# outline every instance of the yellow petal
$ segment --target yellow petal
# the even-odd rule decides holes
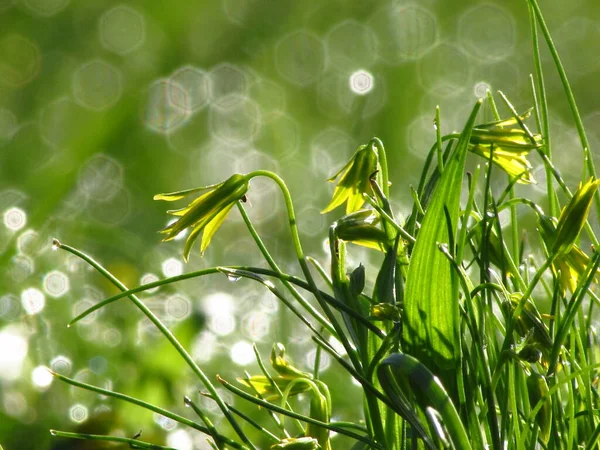
[[[338,184],[335,189],[331,202],[327,206],[326,208],[321,211],[321,215],[331,211],[344,203],[351,194],[351,189],[348,187],[342,186]]]
[[[233,203],[224,208],[216,215],[206,225],[202,236],[201,247],[201,253],[203,253],[210,243],[213,236],[218,229],[224,221],[227,215],[233,206]]]
[[[156,194],[153,198],[153,200],[176,201],[181,199],[193,193],[202,191],[207,189],[211,189],[219,185],[211,185],[202,187],[167,193]]]
[[[364,204],[365,200],[361,192],[357,189],[352,189],[351,193],[348,196],[348,201],[346,207],[346,215],[356,211],[360,210]]]
[[[187,263],[189,259],[189,255],[192,247],[195,241],[202,230],[204,228],[203,227],[199,225],[195,227],[194,227],[192,231],[188,237],[187,238],[184,246],[183,257],[184,261]]]

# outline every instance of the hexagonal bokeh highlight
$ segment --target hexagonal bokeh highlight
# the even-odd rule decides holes
[[[120,190],[123,184],[123,169],[121,164],[113,158],[101,153],[90,157],[81,168],[79,173],[78,182],[78,189],[87,197],[99,201],[107,201],[112,199]]]
[[[277,161],[289,160],[295,156],[300,147],[300,142],[301,136],[300,125],[290,115],[279,112],[274,112],[265,117],[260,131],[255,140],[255,146],[260,149],[270,154],[275,156]]]
[[[72,421],[76,423],[81,423],[85,422],[88,418],[89,412],[88,414],[88,409],[85,405],[79,404],[74,404],[69,410],[69,416]]]
[[[306,30],[298,30],[282,38],[277,44],[275,50],[275,61],[276,67],[280,75],[289,82],[302,87],[308,86],[316,81],[324,70],[326,63],[326,58],[325,47],[322,41],[318,36],[311,32]]]
[[[192,111],[195,112],[205,107],[209,100],[210,86],[210,78],[207,72],[201,69],[191,66],[184,66],[173,73],[169,79],[175,83],[168,85],[174,88],[174,92],[169,92],[171,101],[178,107],[182,109],[188,108]],[[181,86],[187,93],[187,98],[182,98],[178,91]]]
[[[62,10],[69,4],[69,0],[22,0],[22,3],[31,11],[38,15],[48,17],[52,16],[56,14]]]
[[[358,95],[365,95],[369,93],[374,87],[374,79],[373,75],[369,72],[361,69],[352,73],[349,78],[349,84],[350,90],[354,93]]]
[[[74,72],[72,89],[74,97],[79,104],[89,109],[97,111],[105,110],[115,105],[121,97],[122,91],[122,76],[120,70],[112,65],[100,59],[96,59],[83,64]]]
[[[62,272],[56,270],[50,272],[45,275],[43,281],[44,291],[50,296],[56,298],[60,297],[67,293],[70,287],[69,278]]]
[[[514,18],[508,10],[491,3],[483,3],[475,6],[464,12],[459,21],[459,42],[470,55],[480,60],[487,61],[495,61],[505,59],[513,53],[516,43],[516,26]]]
[[[31,81],[38,75],[41,64],[41,56],[38,48],[34,42],[19,35],[14,34],[5,37],[0,40],[0,83],[5,84],[11,87],[22,87]]]
[[[107,49],[121,55],[125,55],[137,49],[143,45],[146,35],[146,31],[145,20],[141,13],[131,7],[123,5],[118,5],[105,12],[99,19],[99,34],[102,45]]]
[[[286,103],[286,95],[284,89],[278,84],[273,81],[265,79],[259,79],[252,84],[250,88],[250,97],[257,102],[261,109],[266,112],[284,111]]]
[[[348,70],[357,67],[370,67],[377,61],[377,38],[371,28],[355,20],[346,20],[332,27],[325,37],[325,42],[328,54],[330,64],[335,68],[341,70]]]
[[[402,4],[394,3],[376,11],[371,17],[368,22],[378,39],[378,51],[380,58],[390,64],[398,64],[404,61],[419,59],[438,43],[438,22],[435,14],[428,9],[415,3],[409,4]]]
[[[247,95],[249,87],[249,83],[248,76],[244,70],[237,66],[227,63],[223,63],[213,68],[210,72],[210,98],[212,102],[222,102],[223,97],[229,97],[230,101],[240,98]],[[236,98],[233,94],[240,96]]]
[[[52,102],[43,108],[40,115],[39,125],[41,136],[45,143],[54,148],[63,148],[68,146],[72,139],[73,133],[82,121],[82,114],[85,110],[78,104],[74,102],[65,96],[58,99]]]
[[[143,121],[146,126],[153,131],[160,133],[168,133],[180,126],[189,118],[191,109],[189,94],[180,84],[172,80],[161,79],[150,85],[147,92],[147,99],[143,115]]]
[[[251,99],[233,94],[233,100],[230,95],[225,97],[218,102],[214,104],[210,111],[209,120],[210,131],[212,136],[223,142],[233,145],[238,146],[250,143],[259,131],[261,124],[261,116],[260,111],[256,104]]]
[[[179,321],[184,319],[190,315],[192,310],[191,301],[186,297],[180,294],[175,294],[168,297],[165,303],[165,312],[169,318],[174,320]]]
[[[329,127],[319,133],[311,142],[311,170],[313,170],[316,177],[326,179],[330,177],[340,170],[356,148],[354,139],[344,131],[334,127]]]
[[[50,363],[50,367],[53,371],[63,375],[67,375],[68,376],[71,372],[73,368],[73,364],[71,360],[67,357],[63,355],[59,355],[52,359]]]
[[[25,211],[18,207],[11,207],[3,212],[3,220],[4,226],[8,229],[12,231],[18,231],[25,227],[27,223],[27,215]]]
[[[465,53],[459,47],[444,43],[439,45],[434,49],[429,52],[419,61],[418,72],[419,81],[423,88],[435,95],[442,97],[450,97],[459,94],[471,85],[470,79],[471,71],[471,62]]]

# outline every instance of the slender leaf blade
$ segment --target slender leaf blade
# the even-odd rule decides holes
[[[407,278],[404,302],[403,331],[403,339],[406,351],[421,361],[432,362],[431,369],[453,370],[458,366],[460,342],[458,336],[458,285],[449,260],[438,249],[438,243],[447,243],[451,241],[445,219],[446,208],[452,224],[452,230],[456,230],[459,213],[462,181],[468,145],[471,133],[481,102],[477,101],[461,135],[455,151],[448,161],[422,222],[411,257]]]

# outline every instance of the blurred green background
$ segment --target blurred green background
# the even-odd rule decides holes
[[[460,128],[475,100],[489,90],[503,90],[520,111],[532,105],[529,76],[533,67],[525,1],[420,1],[308,0],[127,1],[0,0],[0,293],[0,443],[6,450],[100,448],[89,443],[51,438],[49,428],[131,436],[143,429],[143,439],[184,450],[208,448],[203,436],[143,410],[50,381],[44,365],[74,378],[133,395],[191,417],[182,404],[183,394],[192,396],[219,419],[213,404],[198,397],[200,385],[147,321],[124,299],[72,328],[65,327],[72,316],[116,291],[76,258],[50,248],[53,237],[90,253],[130,286],[220,263],[264,265],[236,210],[231,214],[203,258],[196,249],[187,265],[181,261],[182,240],[161,244],[156,232],[167,224],[166,204],[151,201],[154,194],[220,182],[231,174],[261,168],[277,171],[287,182],[294,196],[306,252],[327,265],[326,228],[342,211],[321,215],[332,189],[323,181],[337,171],[358,145],[377,135],[386,145],[392,170],[392,201],[400,215],[409,212],[410,185],[418,182],[420,169],[434,138],[434,107],[440,104],[444,134]],[[268,293],[247,281],[231,282],[215,275],[143,294],[144,301],[169,325],[211,377],[218,373],[232,381],[246,370],[257,373],[251,346],[255,342],[266,360],[273,341],[283,342],[299,367],[309,370],[315,354],[308,334]],[[590,0],[539,0],[566,66],[593,145],[598,143],[600,5]],[[248,211],[272,252],[289,272],[297,273],[279,192],[272,183],[253,181]],[[581,174],[581,153],[556,74],[544,48],[543,55],[551,108],[555,163],[572,184]],[[333,381],[334,419],[358,420],[361,409],[360,390],[325,357],[323,379]],[[376,261],[375,257],[359,249],[351,249],[353,263]],[[526,196],[544,196],[542,189],[528,189]],[[338,437],[335,448],[348,446]]]

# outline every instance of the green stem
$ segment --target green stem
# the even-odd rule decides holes
[[[124,394],[105,389],[75,380],[52,371],[49,371],[53,376],[68,384],[106,396],[116,398],[136,405],[159,414],[197,430],[210,436],[212,432],[206,427],[202,426],[191,420],[173,413],[169,411],[151,404]],[[231,447],[238,449],[243,449],[244,447],[238,443],[222,435],[218,435],[221,440]]]
[[[217,376],[218,380],[224,387],[238,396],[250,402],[280,414],[297,419],[304,422],[326,428],[339,434],[345,435],[354,439],[365,443],[375,448],[384,450],[380,446],[365,436],[356,434],[341,427],[338,427],[329,423],[323,422],[301,414],[292,412],[277,405],[255,397],[241,389],[238,388],[225,380],[219,376]]]
[[[537,0],[528,0],[534,12],[545,39],[558,73],[569,104],[582,146],[585,154],[586,149],[590,151],[590,146],[576,101],[565,70],[555,45],[553,41],[546,23],[543,17]],[[596,192],[594,196],[595,202],[598,213],[600,216],[600,193]],[[593,164],[588,164],[588,168],[592,177],[597,178]]]
[[[276,174],[270,171],[264,170],[258,170],[247,174],[248,180],[261,176],[269,178],[277,184],[282,192],[287,210],[290,229],[292,236],[292,241],[302,272],[308,283],[312,292],[320,306],[336,331],[336,335],[342,344],[357,370],[361,370],[361,366],[357,356],[356,351],[351,345],[343,331],[341,326],[326,302],[317,286],[308,266],[301,242],[300,238],[291,195],[284,181]]]
[[[555,260],[557,255],[550,255],[543,265],[539,268],[530,282],[526,291],[521,298],[511,317],[509,317],[506,325],[505,336],[500,354],[500,359],[496,366],[492,382],[492,390],[495,390],[500,374],[503,365],[511,355],[510,349],[513,343],[513,334],[516,322],[522,312],[526,302],[528,300],[537,284],[540,280],[545,272]]]
[[[375,137],[371,139],[370,144],[376,148],[379,164],[381,168],[382,191],[383,191],[385,197],[389,199],[389,173],[386,153],[382,141]]]
[[[538,35],[532,6],[528,5],[531,27],[531,34],[534,62],[539,98],[541,130],[544,140],[545,150],[545,154],[551,161],[551,145],[548,106],[545,83],[541,61]],[[554,191],[552,179],[550,175],[550,166],[545,162],[545,166],[548,198],[550,215],[557,216],[557,203]],[[534,99],[538,104],[535,85],[533,85]]]
[[[171,332],[149,308],[136,296],[132,294],[128,296],[131,300],[150,321],[158,328],[198,377],[210,393],[215,397],[215,401],[233,428],[241,439],[245,443],[253,449],[255,448],[243,431],[212,384],[209,379]],[[126,292],[128,288],[101,265],[92,258],[80,251],[67,245],[61,244],[58,240],[54,240],[53,244],[57,247],[75,255],[85,261],[93,267],[119,289]]]
[[[167,450],[178,450],[171,447],[166,447],[148,443],[135,439],[121,437],[80,433],[67,432],[55,430],[50,430],[50,434],[54,436],[74,439],[102,441],[128,444],[133,449]],[[3,448],[0,445],[0,450]]]
[[[444,169],[443,152],[441,134],[440,110],[440,108],[438,104],[436,107],[434,123],[436,135],[437,150],[437,154],[438,166],[440,174],[442,173]]]
[[[237,201],[237,206],[250,233],[270,267],[274,271],[279,275],[283,275],[283,273],[271,255],[258,234],[241,202]],[[337,336],[336,332],[330,323],[308,302],[302,296],[292,285],[288,280],[281,279],[282,284],[286,287],[302,307],[333,335]]]

